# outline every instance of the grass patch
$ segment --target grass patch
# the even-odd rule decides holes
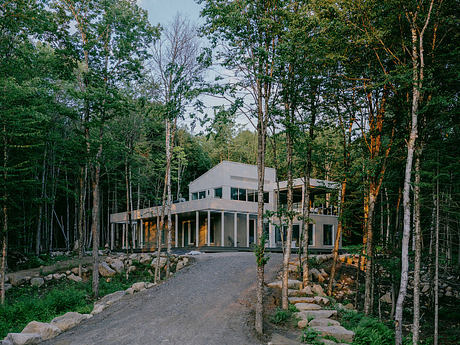
[[[298,312],[298,310],[295,306],[294,304],[289,304],[289,306],[288,310],[285,310],[278,307],[275,312],[271,317],[270,319],[272,323],[277,324],[284,324],[291,320],[293,315],[293,313]]]
[[[51,281],[45,286],[40,288],[29,286],[11,289],[7,294],[7,298],[4,305],[0,307],[0,339],[13,332],[21,332],[24,327],[31,321],[49,322],[55,317],[70,311],[75,311],[81,313],[90,313],[93,308],[94,299],[92,298],[91,279],[89,281],[77,283],[69,280],[55,281]],[[144,281],[149,282],[154,281],[147,271],[148,265],[139,264],[138,269],[127,277],[123,274],[117,275],[111,278],[109,282],[101,276],[99,286],[99,295],[102,297],[113,292],[126,289],[136,282]]]

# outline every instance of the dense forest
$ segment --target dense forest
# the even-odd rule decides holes
[[[108,216],[112,213],[159,205],[168,206],[175,200],[188,196],[188,183],[222,160],[256,164],[259,168],[259,196],[263,191],[263,166],[276,167],[279,180],[288,180],[288,187],[296,177],[328,179],[341,183],[339,228],[346,248],[362,256],[364,280],[361,307],[367,315],[377,313],[374,291],[381,283],[380,269],[391,273],[396,341],[401,345],[403,320],[412,324],[413,344],[419,344],[420,327],[430,320],[431,339],[438,344],[439,278],[460,273],[460,122],[458,102],[459,34],[458,0],[367,1],[201,0],[203,25],[197,26],[180,14],[160,26],[150,24],[146,11],[130,0],[1,0],[0,5],[0,94],[2,295],[4,301],[4,272],[20,268],[20,262],[58,250],[77,251],[92,250],[95,258],[109,239]],[[259,288],[255,330],[262,332],[262,289],[265,255],[263,242],[256,247]],[[292,217],[309,218],[307,206],[299,216],[292,211],[292,193],[288,194],[287,210],[281,215],[286,219],[288,240],[292,232]],[[420,303],[420,274],[429,274],[428,304]],[[407,313],[409,279],[414,280],[410,291],[412,310]],[[308,231],[304,232],[304,254],[308,254]],[[221,106],[208,106],[207,99],[221,100]],[[308,259],[303,262],[304,280],[308,278]],[[309,188],[306,184],[304,201],[308,206]],[[97,296],[97,269],[93,287]],[[259,216],[263,214],[263,201],[259,203]],[[285,249],[287,264],[291,248]],[[260,241],[264,241],[260,222]]]

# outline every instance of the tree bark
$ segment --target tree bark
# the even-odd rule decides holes
[[[92,247],[93,265],[92,282],[92,286],[93,296],[98,299],[99,293],[99,273],[98,269],[99,261],[98,255],[99,243],[99,223],[100,219],[99,196],[100,164],[100,160],[102,153],[102,143],[103,131],[102,127],[100,128],[99,139],[100,141],[97,154],[96,153],[95,162],[94,177],[92,185],[93,200],[92,215],[91,231],[92,235]]]
[[[289,306],[288,295],[289,264],[290,257],[291,253],[292,235],[293,225],[293,182],[292,159],[292,145],[291,128],[287,128],[286,134],[287,154],[287,213],[288,227],[286,237],[285,245],[285,249],[283,253],[283,269],[282,292],[282,309],[287,310]],[[291,120],[289,116],[288,122],[290,126]],[[289,113],[289,109],[287,109],[286,113]]]
[[[45,186],[46,164],[46,156],[47,154],[46,145],[45,148],[42,167],[42,173],[41,190],[41,194],[39,208],[39,214],[37,227],[36,240],[35,254],[38,256],[40,254],[41,244],[41,230],[42,226],[43,208],[43,201],[45,193]]]
[[[413,344],[418,345],[419,341],[420,325],[420,278],[421,256],[421,237],[420,214],[420,162],[421,150],[418,150],[415,162],[415,174],[414,197],[414,217],[415,247],[414,270],[414,283],[413,302],[414,306],[413,325],[412,334],[413,332]]]

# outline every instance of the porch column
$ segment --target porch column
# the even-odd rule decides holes
[[[122,249],[125,249],[125,239],[126,227],[126,223],[123,223],[122,232]]]
[[[143,248],[144,244],[144,227],[143,220],[141,217],[140,222],[140,245],[141,249]]]
[[[113,250],[114,246],[114,223],[111,223],[110,226],[110,249]]]
[[[176,212],[175,217],[175,240],[174,238],[175,242],[175,246],[177,249],[178,245],[178,215]]]
[[[185,236],[184,229],[184,224],[186,224],[182,221],[181,227],[182,229],[182,247],[185,247],[185,243],[184,234]]]
[[[224,245],[224,226],[225,216],[223,210],[221,213],[221,247],[225,246]]]
[[[249,213],[247,213],[246,216],[246,226],[247,242],[246,240],[247,244],[246,246],[248,247],[250,246],[250,242],[249,235],[250,237],[249,222]]]
[[[210,214],[210,210],[208,210],[207,213],[207,245],[210,246],[210,225],[211,219]]]
[[[234,247],[237,247],[237,214],[235,211],[234,216]]]
[[[157,215],[156,228],[155,245],[158,241],[160,232],[160,219],[159,215]]]
[[[196,230],[195,228],[196,232],[196,247],[200,246],[199,245],[199,211],[196,211]]]

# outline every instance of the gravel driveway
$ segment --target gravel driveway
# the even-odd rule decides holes
[[[176,276],[161,285],[134,295],[125,296],[121,301],[71,330],[43,344],[70,345],[148,345],[152,344],[188,345],[244,345],[261,344],[253,337],[253,333],[247,324],[250,310],[254,308],[256,271],[254,253],[217,253],[197,255],[195,263],[179,272]],[[273,278],[281,262],[281,255],[271,253],[271,258],[266,268],[266,280]]]

